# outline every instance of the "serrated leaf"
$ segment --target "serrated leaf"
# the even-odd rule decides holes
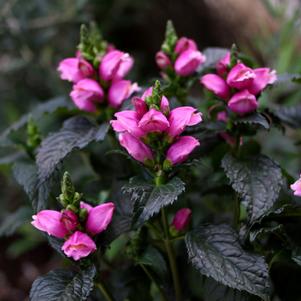
[[[191,232],[187,233],[185,240],[189,258],[192,263],[196,268],[201,273],[208,277],[211,277],[217,281],[225,285],[238,290],[243,290],[263,298],[268,298],[270,291],[270,284],[267,265],[263,257],[250,253],[242,249],[237,233],[228,225],[209,225],[202,226]]]
[[[234,190],[240,195],[242,203],[247,209],[249,221],[252,223],[268,212],[274,205],[278,197],[283,181],[281,169],[273,160],[264,155],[260,155],[248,158],[248,160],[241,161],[229,154],[226,154],[222,161],[222,166]]]
[[[72,271],[66,270],[54,270],[43,276],[39,277],[33,282],[32,287],[30,293],[30,301],[71,301],[86,300],[90,293],[93,288],[93,280],[97,271],[93,265],[85,270],[83,270],[78,273]]]
[[[252,125],[259,125],[266,129],[270,129],[270,125],[268,121],[265,116],[261,114],[256,112],[257,113],[250,114],[250,115],[239,118],[234,121],[234,124],[240,124],[240,123]]]
[[[0,226],[0,236],[9,236],[15,233],[21,225],[22,226],[26,221],[27,223],[30,219],[32,214],[32,210],[28,207],[19,207],[15,212],[6,214],[5,217]]]
[[[204,283],[204,301],[249,301],[254,300],[253,296],[252,296],[245,292],[233,289],[229,287],[217,282],[211,278],[206,278],[206,279]]]
[[[77,116],[71,118],[64,122],[62,129],[54,134],[50,134],[47,138],[43,140],[40,147],[37,152],[36,161],[38,168],[38,174],[40,181],[44,181],[50,177],[58,166],[66,156],[76,149],[82,149],[93,141],[100,141],[104,139],[108,129],[108,124],[102,124],[101,126],[97,126],[85,117]]]
[[[197,71],[200,72],[201,72],[206,69],[210,68],[214,68],[217,62],[225,56],[229,50],[230,49],[215,47],[211,47],[204,49],[203,53],[206,57],[206,61],[201,65],[199,70]]]
[[[73,107],[72,103],[69,101],[64,97],[58,97],[42,103],[37,106],[29,113],[22,116],[18,121],[13,124],[3,132],[0,136],[0,144],[3,145],[9,145],[10,143],[8,137],[10,133],[19,129],[22,127],[27,123],[29,118],[31,117],[35,120],[39,119],[42,115],[47,114],[53,113],[54,112],[61,108],[65,108],[70,109]]]
[[[152,183],[142,181],[136,178],[132,178],[129,184],[124,186],[122,189],[123,193],[127,193],[130,197],[134,204],[134,216],[132,224],[138,227],[142,225],[146,221],[152,217],[155,214],[159,212],[161,208],[172,204],[185,189],[185,184],[179,178],[175,177],[165,184],[158,186]]]
[[[282,122],[291,127],[295,129],[301,128],[301,106],[299,103],[299,105],[287,107],[280,107],[277,109],[272,112],[282,121]]]
[[[158,274],[160,277],[164,278],[167,276],[168,272],[167,266],[163,256],[162,255],[157,249],[151,246],[148,246],[147,248],[141,255],[137,260],[138,263],[141,264],[150,266],[154,272]]]
[[[51,189],[56,181],[57,173],[55,173],[47,179],[43,181],[39,181],[37,174],[37,169],[35,165],[31,162],[26,160],[21,160],[23,161],[18,161],[14,164],[13,169],[13,173],[16,180],[23,188],[31,201],[34,211],[39,211],[46,208]]]

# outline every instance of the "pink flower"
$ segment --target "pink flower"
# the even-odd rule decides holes
[[[255,77],[250,87],[248,88],[249,92],[255,95],[259,94],[267,85],[272,84],[277,80],[277,78],[276,71],[268,68],[256,68],[258,69],[254,69]]]
[[[207,74],[203,76],[200,81],[206,88],[214,93],[214,94],[223,99],[227,99],[228,98],[230,94],[230,90],[227,84],[224,79],[219,76],[215,74]]]
[[[227,77],[227,83],[230,87],[238,89],[242,89],[249,88],[253,82],[253,81],[256,76],[254,71],[250,68],[241,63],[239,63],[231,69]]]
[[[201,122],[202,120],[202,114],[195,109],[195,108],[187,106],[182,106],[184,107],[179,107],[174,109],[170,112],[169,119],[170,127],[168,131],[168,134],[172,137],[178,136],[179,135],[185,130],[186,126],[190,126],[195,125]]]
[[[258,104],[256,98],[253,94],[249,93],[248,90],[243,90],[233,95],[231,99],[230,99],[228,103],[228,107],[234,112],[241,116],[252,112],[256,110],[258,106]]]
[[[169,128],[169,123],[167,119],[164,114],[160,112],[155,109],[150,109],[142,118],[139,122],[138,126],[141,129],[146,133],[153,132],[163,132],[167,129]]]
[[[168,115],[169,115],[170,111],[169,103],[168,99],[164,96],[162,96],[160,104],[160,109],[163,114]]]
[[[75,105],[80,109],[84,111],[90,112],[94,112],[97,110],[96,103],[98,103],[102,102],[104,94],[102,89],[100,85],[94,80],[90,79],[83,79],[76,83],[73,87],[73,89],[70,95]]]
[[[113,80],[117,80],[121,79],[125,77],[132,67],[134,62],[133,58],[127,53],[117,50],[112,50],[105,55],[102,60],[99,69],[100,76],[102,80],[108,81]]]
[[[62,213],[57,211],[51,210],[43,210],[32,216],[33,220],[31,223],[34,227],[42,231],[47,232],[49,236],[50,235],[60,238],[64,238],[68,233],[68,229],[67,229],[62,221]]]
[[[131,134],[136,137],[140,137],[146,134],[145,133],[144,131],[138,127],[138,123],[139,121],[137,112],[130,110],[124,110],[126,111],[121,111],[114,114],[114,116],[118,119],[116,120],[111,120],[111,124],[115,132],[127,132]]]
[[[229,66],[230,66],[230,52],[227,52],[227,53],[222,59],[217,62],[216,67],[216,68],[218,75],[223,76],[227,74]]]
[[[194,73],[201,64],[205,62],[205,57],[201,52],[194,50],[188,49],[180,54],[178,58],[176,59],[175,64],[175,70],[178,75],[183,76],[188,76]]]
[[[146,113],[148,109],[146,104],[144,100],[140,98],[136,97],[135,96],[132,100],[132,104],[134,105],[136,113],[137,113],[137,119],[139,119],[140,120],[145,113]]]
[[[150,148],[138,139],[132,135],[127,132],[126,132],[119,135],[119,141],[121,145],[125,148],[132,157],[136,160],[144,163],[145,161],[154,159]]]
[[[156,55],[155,59],[157,64],[160,69],[164,70],[168,67],[171,66],[171,62],[168,56],[162,51],[158,51],[156,54]]]
[[[69,210],[63,210],[62,213],[61,221],[65,227],[69,232],[73,231],[77,228],[79,224],[77,216],[73,211]]]
[[[89,234],[94,235],[98,234],[104,231],[110,223],[112,219],[113,214],[115,207],[114,203],[110,202],[109,203],[105,203],[92,208],[88,212],[88,214],[86,222],[86,230]]]
[[[108,101],[110,106],[117,109],[122,105],[123,101],[130,97],[134,92],[139,91],[139,87],[138,87],[137,83],[132,84],[131,81],[127,80],[118,80],[120,81],[113,82],[108,92]]]
[[[96,245],[94,241],[86,234],[79,231],[76,231],[75,233],[71,235],[67,241],[63,244],[62,249],[64,253],[65,253],[67,257],[71,257],[76,261],[80,259],[88,256],[88,255],[96,250]]]
[[[176,44],[174,52],[178,54],[178,55],[180,54],[187,50],[197,50],[197,46],[194,40],[190,39],[187,38],[187,37],[183,37],[179,39]]]
[[[178,210],[175,215],[172,222],[172,226],[178,231],[182,231],[186,229],[191,219],[192,211],[188,208],[183,208],[179,210]]]
[[[200,144],[198,140],[191,136],[181,136],[174,144],[173,143],[169,149],[168,149],[166,158],[170,161],[173,165],[181,163],[185,161],[193,150]]]
[[[294,183],[291,185],[290,184],[290,188],[294,191],[294,195],[299,196],[301,197],[301,176],[300,174],[300,179],[299,179]]]
[[[153,88],[151,87],[150,87],[146,90],[145,91],[141,97],[142,100],[145,100],[147,97],[152,96],[152,92]]]
[[[85,60],[81,58],[68,58],[66,59],[65,59],[60,62],[57,70],[59,71],[61,79],[70,81],[74,83],[76,83],[81,80],[85,78],[91,77],[95,74],[93,67],[90,63]]]

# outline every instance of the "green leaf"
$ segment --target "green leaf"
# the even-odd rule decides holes
[[[301,128],[301,106],[299,103],[299,105],[287,107],[280,107],[277,109],[272,112],[282,121],[282,122],[291,127],[295,129]]]
[[[283,181],[281,169],[276,163],[266,156],[260,155],[248,158],[248,160],[240,160],[228,154],[226,154],[222,161],[222,166],[233,188],[240,196],[243,204],[247,209],[249,220],[252,223],[268,212],[274,205],[278,197]]]
[[[108,125],[107,123],[97,126],[84,117],[77,116],[71,118],[64,122],[62,129],[55,133],[50,135],[42,141],[41,145],[37,152],[36,161],[38,168],[38,175],[40,180],[44,181],[50,177],[65,157],[76,149],[82,149],[93,141],[100,141],[104,139],[108,129]]]
[[[39,119],[39,118],[45,114],[48,114],[53,113],[59,109],[64,108],[68,109],[72,109],[73,107],[72,103],[69,101],[64,97],[59,97],[55,98],[40,104],[34,109],[29,113],[22,116],[18,121],[13,124],[3,132],[0,136],[0,145],[10,145],[9,136],[12,132],[17,130],[26,125],[30,117],[31,117],[35,120]]]
[[[179,178],[175,177],[165,184],[157,186],[155,184],[139,180],[135,177],[130,180],[129,184],[125,185],[122,189],[123,193],[129,194],[130,198],[134,204],[134,217],[132,223],[133,226],[140,226],[149,219],[155,214],[159,212],[161,208],[172,204],[185,189],[185,185]]]
[[[139,258],[137,258],[137,262],[140,264],[146,265],[151,267],[153,271],[159,275],[160,277],[164,278],[167,276],[168,272],[167,266],[164,258],[160,252],[155,248],[151,246],[148,246],[146,250],[143,252]]]
[[[9,236],[15,233],[19,228],[21,226],[25,223],[30,221],[32,213],[32,210],[28,207],[19,207],[15,212],[6,214],[4,219],[0,225],[0,236]]]
[[[39,277],[33,282],[32,287],[30,293],[30,301],[61,301],[65,300],[72,301],[86,300],[90,294],[90,293],[93,288],[93,280],[97,271],[93,265],[85,270],[83,270],[78,273],[72,271],[66,270],[54,270],[43,276]]]
[[[16,180],[24,189],[30,200],[35,211],[39,211],[46,208],[51,190],[53,186],[57,179],[57,173],[55,173],[50,177],[44,181],[40,181],[37,176],[37,169],[35,165],[31,162],[26,160],[21,160],[23,161],[18,161],[14,164],[13,169],[13,173]]]
[[[259,125],[266,129],[270,129],[270,125],[267,119],[264,115],[261,114],[256,112],[256,113],[251,114],[237,119],[234,122],[234,124],[241,124],[255,125]]]
[[[245,301],[258,300],[257,298],[245,292],[233,289],[227,286],[221,284],[217,282],[211,278],[206,278],[206,279],[204,283],[204,301]]]
[[[248,293],[256,295],[262,298],[268,297],[270,292],[270,284],[267,265],[263,257],[250,253],[242,249],[237,233],[228,225],[206,225],[187,233],[185,240],[189,258],[192,263],[200,273],[212,278],[221,283],[234,289],[247,291]]]

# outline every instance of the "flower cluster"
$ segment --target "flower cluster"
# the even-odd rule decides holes
[[[109,45],[102,56],[98,57],[98,62],[96,66],[84,58],[83,54],[79,51],[77,52],[76,57],[66,58],[59,63],[58,69],[61,79],[69,81],[73,83],[73,87],[70,95],[75,105],[81,110],[89,112],[96,112],[99,106],[99,104],[107,102],[108,106],[117,109],[122,105],[123,101],[130,97],[135,92],[139,90],[139,88],[137,84],[125,79],[124,78],[132,68],[134,61],[132,57],[128,54],[116,49]]]
[[[86,203],[82,202],[80,204],[80,214],[76,214],[74,211],[66,209],[61,211],[49,210],[43,210],[34,215],[33,218],[32,225],[38,229],[58,238],[65,239],[62,249],[66,256],[71,257],[76,261],[87,256],[96,250],[96,245],[92,238],[94,236],[104,231],[111,221],[114,209],[114,204],[110,202],[93,207]]]
[[[238,60],[232,68],[231,63],[230,51],[226,56],[219,61],[216,66],[216,74],[207,74],[202,77],[200,81],[208,90],[212,92],[219,98],[227,102],[228,108],[240,116],[250,113],[256,110],[258,106],[258,102],[257,99],[259,95],[269,84],[273,84],[277,80],[276,72],[268,68],[258,68],[254,69],[250,68]]]
[[[134,106],[134,110],[127,110],[115,113],[116,120],[112,120],[111,124],[113,128],[119,135],[119,142],[128,152],[132,157],[157,171],[162,169],[168,169],[173,165],[181,163],[187,159],[189,155],[199,144],[198,140],[191,136],[181,136],[187,126],[192,126],[202,122],[202,115],[195,108],[188,106],[178,107],[174,109],[170,110],[169,102],[167,98],[159,92],[159,88],[158,81],[154,88],[147,89],[141,98],[135,97],[132,101]]]
[[[193,74],[201,64],[205,62],[206,58],[198,49],[196,43],[191,39],[185,37],[181,37],[176,43],[174,49],[170,50],[164,50],[164,48],[158,52],[157,51],[156,58],[156,62],[158,66],[163,72],[174,71],[178,75],[184,77],[188,76]]]

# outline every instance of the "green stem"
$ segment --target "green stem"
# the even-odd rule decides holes
[[[181,301],[181,288],[180,284],[179,275],[177,267],[176,260],[174,252],[173,247],[169,238],[169,232],[167,220],[164,208],[162,208],[161,211],[162,222],[165,236],[164,243],[167,254],[172,275],[175,292],[176,297],[175,301]]]
[[[101,281],[97,282],[96,281],[95,285],[99,290],[105,299],[107,301],[114,301],[114,299],[110,293],[109,293],[107,289]]]
[[[152,275],[145,266],[146,265],[140,264],[139,264],[140,266],[143,270],[150,280],[151,281],[155,284],[160,294],[160,297],[161,301],[167,301],[167,300],[166,296],[164,292],[158,283],[157,283]]]

